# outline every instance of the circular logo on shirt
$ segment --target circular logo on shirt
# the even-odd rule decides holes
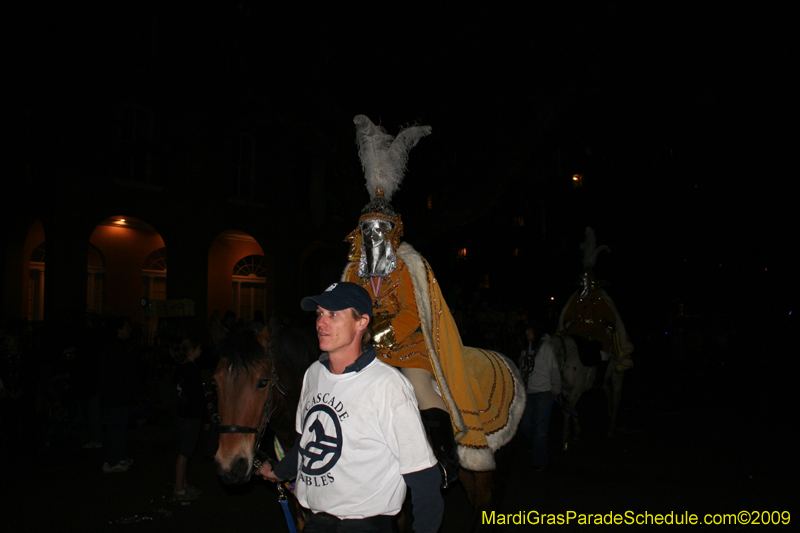
[[[317,404],[307,412],[303,425],[304,431],[303,440],[310,433],[310,438],[306,441],[305,445],[300,447],[300,453],[302,457],[301,471],[307,475],[314,476],[326,473],[337,463],[341,456],[343,439],[341,433],[341,426],[337,414],[332,407],[324,404]]]

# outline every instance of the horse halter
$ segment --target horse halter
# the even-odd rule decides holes
[[[266,398],[258,426],[254,427],[235,425],[221,425],[216,430],[218,434],[233,433],[256,434],[257,436],[254,448],[254,455],[255,457],[253,465],[256,469],[260,469],[267,456],[260,448],[261,440],[270,421],[277,408],[277,406],[270,411],[269,407],[272,402],[275,390],[285,397],[289,394],[286,388],[281,384],[277,373],[275,369],[275,361],[273,355],[269,354],[270,366],[270,370],[269,385]]]

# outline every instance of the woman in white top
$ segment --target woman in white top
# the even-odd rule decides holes
[[[525,411],[521,424],[521,430],[530,443],[532,448],[534,469],[540,472],[546,465],[548,456],[547,451],[547,434],[551,409],[554,398],[561,393],[561,377],[553,346],[549,335],[542,332],[542,326],[530,321],[526,326],[526,337],[528,341],[528,348],[521,353],[521,361],[529,360],[528,366],[527,385],[527,399]]]

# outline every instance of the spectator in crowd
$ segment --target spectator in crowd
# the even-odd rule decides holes
[[[105,426],[105,431],[103,440],[104,462],[102,469],[104,473],[119,473],[127,471],[134,461],[128,455],[126,437],[130,408],[137,395],[137,369],[130,342],[131,326],[128,318],[115,318],[110,323],[111,329],[116,332],[105,347],[100,367],[100,396],[99,401]]]
[[[527,401],[521,425],[522,432],[528,440],[532,448],[534,468],[537,472],[543,470],[547,463],[547,435],[552,404],[561,391],[561,380],[559,368],[550,336],[543,332],[542,325],[532,321],[526,325],[527,348],[521,354],[520,365],[527,380]]]
[[[201,428],[209,429],[210,418],[207,406],[205,390],[200,370],[196,362],[202,352],[202,346],[199,339],[185,339],[180,346],[185,359],[176,368],[173,378],[177,385],[178,400],[176,409],[178,433],[178,456],[176,461],[175,472],[174,499],[181,501],[193,500],[201,493],[199,489],[187,483],[188,462],[197,446]]]

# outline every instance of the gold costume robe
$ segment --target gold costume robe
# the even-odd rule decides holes
[[[486,471],[495,469],[494,452],[509,441],[515,433],[524,410],[525,398],[524,384],[515,365],[504,356],[495,352],[464,346],[452,316],[429,265],[409,244],[403,242],[397,249],[398,268],[384,279],[378,298],[373,300],[375,324],[385,318],[391,320],[395,343],[388,349],[378,349],[378,357],[392,366],[423,368],[429,371],[450,412],[462,467],[476,471]],[[360,278],[357,273],[358,263],[349,263],[342,280],[359,283],[374,297],[369,278]]]
[[[603,346],[603,351],[608,352],[616,362],[617,371],[623,371],[631,366],[620,362],[631,355],[634,349],[625,329],[624,324],[613,301],[603,289],[595,289],[585,298],[580,298],[580,292],[575,292],[562,311],[559,321],[558,333],[562,335],[575,334],[591,340],[599,341]],[[564,327],[567,322],[571,322],[569,328]],[[607,329],[611,330],[610,334]]]

